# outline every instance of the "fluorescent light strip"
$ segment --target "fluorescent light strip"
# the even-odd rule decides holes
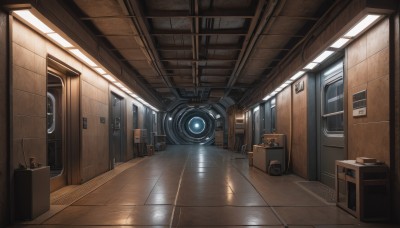
[[[96,67],[97,66],[96,63],[95,63],[80,51],[81,50],[75,49],[71,49],[70,51],[83,61],[87,64],[92,67]]]
[[[359,34],[370,25],[376,21],[380,16],[381,15],[367,15],[367,16],[351,29],[343,36],[348,37],[354,37],[358,35]]]
[[[51,29],[35,16],[28,10],[18,10],[13,12],[30,24],[39,30],[44,33],[51,33],[55,32]]]
[[[350,39],[344,38],[340,38],[329,47],[335,48],[339,48],[338,49],[343,47],[344,45],[350,41]]]
[[[102,75],[107,73],[101,68],[93,68],[94,70],[98,72],[98,73]]]
[[[294,81],[302,76],[305,72],[306,71],[300,71],[298,72],[289,79],[293,81]]]
[[[312,62],[308,64],[302,69],[311,70],[313,69],[319,64],[317,63]]]
[[[268,94],[267,96],[262,99],[265,100],[265,101],[271,98],[270,94],[269,96]]]
[[[322,62],[334,53],[334,51],[324,51],[324,52],[320,54],[317,58],[316,58],[311,62],[320,63]]]
[[[123,87],[124,87],[121,83],[117,82],[113,83],[120,88]]]
[[[48,36],[60,45],[65,48],[69,48],[73,47],[73,45],[62,37],[57,33],[51,33],[47,34]]]
[[[116,82],[116,81],[111,75],[106,74],[102,75],[102,76],[112,82]]]

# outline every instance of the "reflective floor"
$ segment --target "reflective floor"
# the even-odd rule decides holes
[[[45,218],[16,226],[17,227],[86,227],[90,226],[103,227],[135,227],[139,226],[160,227],[204,227],[208,226],[231,227],[312,227],[371,227],[371,224],[361,224],[353,217],[335,206],[324,201],[300,187],[297,182],[305,180],[294,175],[270,176],[255,168],[248,166],[248,161],[239,154],[211,146],[168,146],[166,151],[158,152],[153,156],[149,157],[120,173],[104,184],[70,205],[63,206],[57,205],[52,206],[54,213],[49,213]],[[382,227],[382,224],[372,224],[372,227]]]

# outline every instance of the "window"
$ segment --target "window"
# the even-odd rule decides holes
[[[323,105],[324,110],[325,124],[325,129],[327,133],[342,133],[344,128],[343,123],[343,80],[341,77],[340,79],[325,85],[324,92],[325,93],[324,100],[324,107]]]
[[[55,130],[56,122],[56,114],[55,110],[56,110],[55,104],[56,106],[55,98],[51,93],[47,92],[47,133],[50,134]]]

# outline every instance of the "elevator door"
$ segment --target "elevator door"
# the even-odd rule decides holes
[[[110,120],[111,134],[111,142],[110,140],[111,148],[111,163],[112,161],[111,168],[112,168],[116,165],[122,162],[124,162],[123,149],[123,125],[124,127],[123,120],[123,98],[120,97],[112,93],[111,94],[111,116]]]
[[[319,108],[320,116],[318,125],[320,130],[319,142],[318,149],[319,147],[318,160],[318,179],[323,183],[333,188],[335,187],[335,160],[342,160],[346,158],[344,148],[344,107],[343,102],[344,98],[343,75],[343,62],[341,61],[321,72],[319,92],[320,92],[319,101]]]

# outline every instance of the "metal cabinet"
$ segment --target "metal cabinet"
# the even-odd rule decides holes
[[[369,164],[367,165],[358,163],[354,160],[344,160],[342,161],[336,161],[336,190],[337,206],[343,209],[363,221],[375,221],[388,220],[390,215],[389,206],[390,208],[389,193],[389,174],[388,167],[383,164]]]
[[[265,172],[268,172],[268,167],[271,161],[273,160],[277,160],[281,163],[281,167],[282,173],[285,169],[285,155],[284,148],[282,147],[266,147],[258,145],[253,145],[253,164],[255,167],[260,169]]]
[[[33,169],[15,170],[14,176],[15,178],[14,182],[15,192],[15,215],[16,219],[23,220],[31,220],[37,217],[50,209],[50,166],[45,166],[43,167]]]

